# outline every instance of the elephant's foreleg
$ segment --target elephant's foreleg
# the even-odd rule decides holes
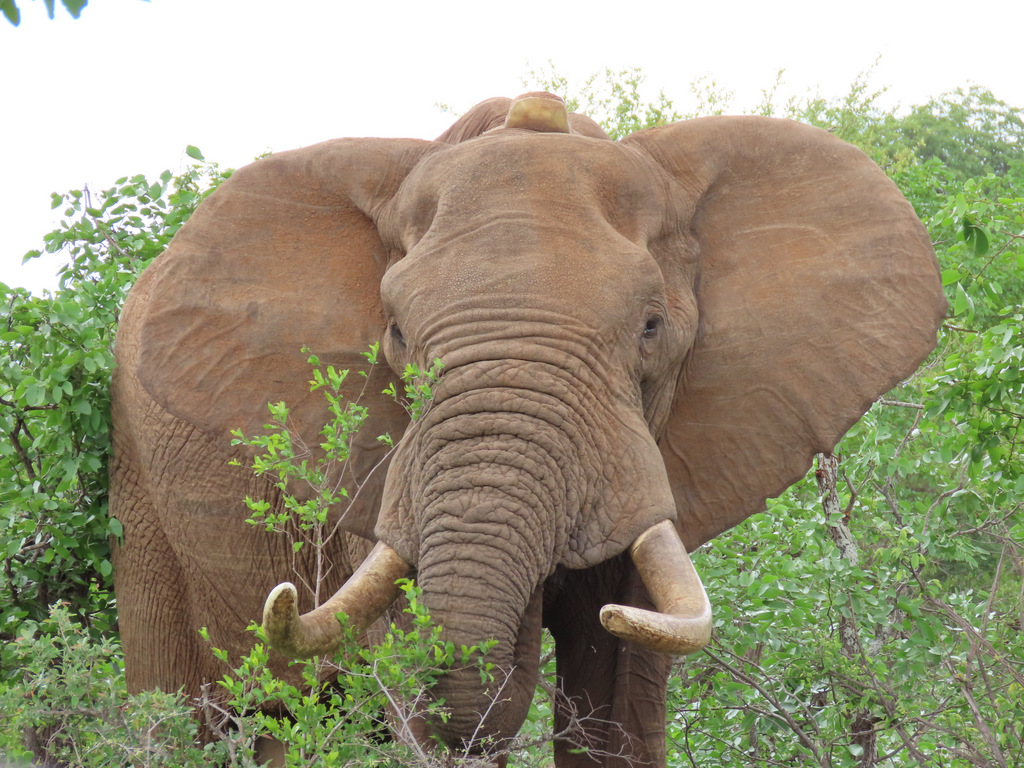
[[[555,742],[555,758],[558,768],[665,766],[665,700],[671,657],[613,637],[600,625],[599,612],[605,602],[620,600],[639,607],[653,607],[633,566],[624,558],[616,558],[588,571],[565,571],[562,587],[546,609],[547,622],[556,643],[557,669],[564,698],[555,713],[555,731],[574,730],[577,734],[575,740]],[[589,752],[573,753],[584,743]]]
[[[198,668],[194,661],[200,653],[200,637],[192,628],[185,578],[176,555],[159,523],[159,519],[145,490],[135,483],[135,473],[121,470],[111,488],[111,505],[116,508],[124,529],[123,542],[113,547],[114,578],[118,604],[118,618],[125,663],[126,680],[129,691],[133,693],[156,688],[171,692],[181,689],[190,697],[199,695],[201,681]]]

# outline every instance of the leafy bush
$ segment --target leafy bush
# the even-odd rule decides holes
[[[9,644],[7,655],[18,667],[20,680],[0,688],[0,745],[9,758],[47,755],[52,764],[87,767],[153,765],[204,766],[209,764],[203,749],[194,746],[198,728],[192,707],[179,696],[151,690],[131,697],[127,692],[118,641],[115,636],[97,637],[75,619],[65,605],[57,604],[48,618],[41,622],[37,632],[25,631]],[[19,743],[23,734],[28,738],[24,747]]]
[[[227,768],[255,768],[268,738],[285,742],[288,768],[364,765],[441,766],[446,759],[427,752],[411,735],[426,715],[443,717],[443,701],[432,700],[427,692],[434,679],[456,665],[479,667],[482,675],[489,675],[485,648],[457,648],[440,640],[441,628],[433,623],[418,598],[418,589],[408,580],[403,585],[409,629],[392,624],[373,648],[361,647],[350,633],[335,662],[314,660],[299,662],[304,686],[287,685],[272,675],[268,668],[269,651],[260,643],[232,670],[223,651],[211,649],[225,664],[226,675],[205,691],[198,702],[188,702],[182,696],[155,691],[127,694],[116,638],[95,638],[62,606],[56,606],[37,634],[22,634],[10,645],[21,672],[21,681],[0,690],[0,744],[9,758],[46,755],[50,762],[84,768],[223,765]],[[195,706],[216,740],[203,746]],[[17,746],[19,733],[32,734],[28,749]],[[277,714],[262,711],[268,702],[274,702]],[[397,741],[385,737],[390,727],[401,737]]]

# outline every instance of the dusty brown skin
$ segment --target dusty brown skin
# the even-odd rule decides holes
[[[591,725],[592,745],[618,756],[600,760],[555,745],[557,766],[664,764],[665,684],[671,659],[621,612],[605,619],[633,641],[612,636],[600,621],[609,603],[677,613],[665,636],[696,626],[695,648],[707,623],[698,580],[663,521],[692,549],[754,513],[805,473],[815,452],[828,451],[879,395],[911,373],[932,348],[946,306],[928,237],[904,197],[862,153],[825,133],[796,123],[753,117],[706,118],[643,131],[615,144],[579,114],[557,119],[551,96],[529,94],[545,108],[519,116],[508,99],[489,99],[435,141],[344,139],[272,156],[240,170],[199,209],[128,297],[117,343],[112,511],[126,528],[116,555],[116,583],[130,687],[187,688],[223,674],[194,631],[207,625],[215,645],[240,654],[250,642],[244,630],[278,582],[296,581],[286,543],[246,524],[242,497],[267,491],[243,469],[228,467],[230,428],[254,432],[265,420],[265,402],[284,399],[311,440],[325,414],[306,390],[303,343],[333,364],[355,367],[369,342],[381,341],[392,369],[441,357],[446,366],[431,409],[369,479],[368,470],[385,457],[373,436],[402,434],[409,420],[397,405],[374,397],[351,472],[363,488],[341,523],[352,534],[336,550],[328,594],[342,583],[378,538],[389,553],[388,568],[412,568],[432,615],[455,645],[498,639],[490,660],[513,673],[481,731],[500,738],[518,732],[535,682],[540,627],[551,627],[565,690],[582,710],[614,725]],[[473,733],[492,695],[474,674],[453,673],[438,685],[454,714],[438,735],[458,747]],[[378,392],[389,374],[378,370],[370,392]],[[300,592],[298,610],[310,610],[309,596]]]

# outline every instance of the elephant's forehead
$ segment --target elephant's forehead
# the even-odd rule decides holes
[[[659,225],[665,207],[662,184],[654,183],[657,169],[640,154],[612,142],[575,135],[538,133],[518,130],[499,130],[430,157],[410,175],[399,196],[397,210],[401,239],[409,247],[440,217],[447,228],[471,228],[492,223],[497,218],[515,219],[537,227],[577,226],[602,218],[634,243],[644,239]]]

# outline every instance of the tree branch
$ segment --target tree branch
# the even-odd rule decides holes
[[[820,753],[814,741],[797,722],[777,698],[754,678],[706,648],[703,653],[727,670],[738,680],[752,687],[770,704],[777,715],[785,721],[802,745],[810,751],[814,757],[816,763],[824,768],[829,768],[831,762]]]

